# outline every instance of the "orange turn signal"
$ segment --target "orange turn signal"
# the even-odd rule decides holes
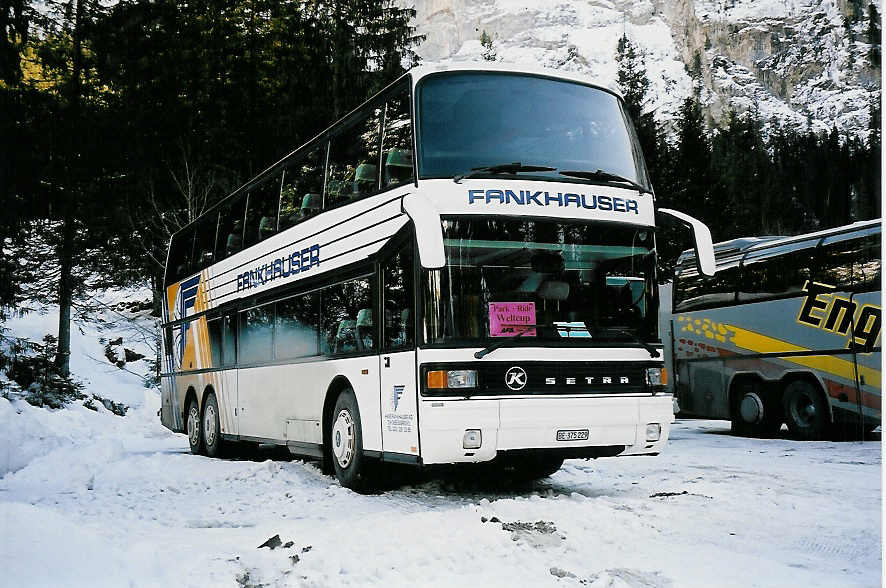
[[[662,368],[661,371],[661,384],[662,386],[666,386],[668,382],[668,373],[666,368]]]
[[[427,371],[427,389],[443,389],[447,388],[447,372],[444,370]]]

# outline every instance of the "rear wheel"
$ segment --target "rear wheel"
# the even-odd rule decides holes
[[[375,482],[371,465],[363,453],[362,438],[362,431],[358,406],[353,391],[346,388],[339,396],[336,402],[329,425],[330,434],[330,445],[329,450],[336,477],[343,486],[356,491],[364,492],[373,488]]]
[[[760,384],[747,382],[738,385],[731,404],[731,429],[733,434],[741,436],[760,437],[767,438],[776,436],[781,427],[783,414],[778,403],[771,395],[764,393]]]
[[[784,391],[783,402],[786,421],[792,434],[804,440],[817,440],[824,439],[831,424],[828,404],[822,392],[808,381],[802,380],[796,380],[787,385]]]
[[[203,437],[201,425],[201,421],[199,408],[196,399],[192,399],[188,406],[186,422],[186,428],[191,452],[195,454],[203,454],[204,448]]]
[[[202,420],[203,440],[206,453],[209,457],[219,457],[222,453],[222,447],[223,443],[221,436],[218,404],[214,393],[210,392],[207,396],[204,402],[203,416]]]

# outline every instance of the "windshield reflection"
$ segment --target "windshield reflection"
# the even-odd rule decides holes
[[[642,155],[633,127],[618,98],[607,91],[577,83],[529,75],[487,72],[432,74],[419,85],[419,173],[422,178],[454,178],[477,168],[521,162],[522,166],[546,166],[560,170],[582,170],[588,173],[606,172],[620,176],[648,190],[649,182]],[[550,171],[537,170],[532,175],[567,181],[581,181]],[[497,175],[498,171],[470,173],[474,177]]]

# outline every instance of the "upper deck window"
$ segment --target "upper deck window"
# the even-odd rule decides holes
[[[649,183],[643,158],[631,123],[619,99],[608,91],[577,83],[535,76],[501,73],[467,72],[432,75],[420,82],[418,93],[419,111],[419,173],[421,178],[451,178],[474,168],[519,162],[523,164],[553,167],[560,171],[603,171],[619,175],[647,187]],[[537,172],[532,175],[561,180],[577,181],[554,172]]]

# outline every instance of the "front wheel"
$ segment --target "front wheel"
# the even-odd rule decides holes
[[[332,413],[329,428],[331,433],[329,450],[336,477],[343,486],[359,492],[369,491],[374,485],[371,465],[363,453],[362,438],[362,430],[357,402],[352,390],[346,389],[339,395]]]
[[[784,411],[788,427],[793,434],[803,440],[817,440],[824,439],[831,423],[828,403],[823,394],[809,382],[802,380],[796,380],[785,387],[783,399]]]

